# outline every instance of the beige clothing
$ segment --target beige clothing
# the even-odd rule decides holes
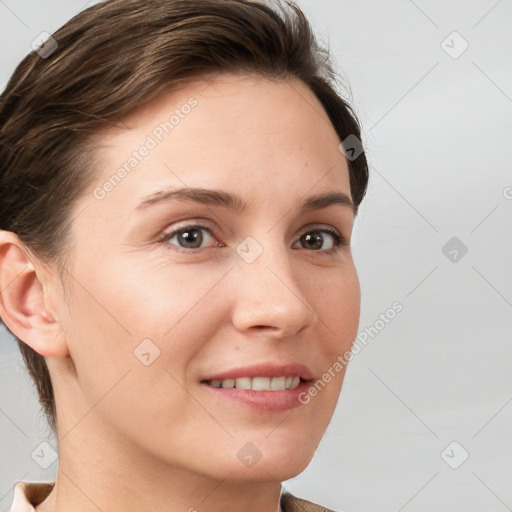
[[[35,512],[35,506],[42,502],[49,494],[53,488],[55,482],[33,482],[19,481],[14,486],[14,497],[10,512]],[[329,509],[323,507],[302,499],[298,498],[287,492],[283,491],[281,495],[280,505],[282,512],[334,512]]]

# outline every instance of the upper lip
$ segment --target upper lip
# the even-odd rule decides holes
[[[311,380],[313,376],[311,371],[307,366],[296,363],[291,363],[279,365],[268,363],[263,363],[255,365],[236,368],[211,375],[201,380],[218,380],[235,379],[245,377],[269,377],[269,378],[285,376],[297,376],[304,380]]]

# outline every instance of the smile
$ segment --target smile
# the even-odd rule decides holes
[[[267,377],[242,377],[234,379],[214,380],[205,381],[206,384],[215,388],[234,389],[241,389],[259,391],[277,391],[289,389],[294,389],[299,386],[301,379],[299,376],[283,376],[271,378]]]

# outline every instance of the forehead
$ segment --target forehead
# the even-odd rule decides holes
[[[122,189],[124,194],[145,195],[165,186],[205,186],[247,189],[247,197],[252,196],[249,192],[256,188],[271,189],[276,198],[284,192],[295,192],[300,195],[308,189],[316,186],[315,193],[336,186],[350,193],[347,161],[339,149],[339,139],[323,107],[311,90],[298,79],[272,81],[262,77],[223,74],[208,81],[200,81],[183,84],[179,89],[161,95],[123,119],[122,129],[110,128],[101,133],[99,154],[102,162],[102,175],[99,182],[104,183],[120,169],[124,168],[122,182],[109,193],[111,200]]]

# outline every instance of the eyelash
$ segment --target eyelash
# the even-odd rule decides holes
[[[165,234],[157,241],[168,246],[173,245],[173,250],[186,254],[196,254],[205,248],[195,249],[188,249],[172,244],[168,243],[174,236],[186,231],[196,229],[203,229],[209,232],[215,239],[217,236],[215,229],[210,226],[202,224],[189,224],[191,225],[186,225],[169,233]],[[313,250],[312,252],[329,255],[342,249],[347,247],[349,244],[346,238],[334,229],[330,228],[321,228],[317,229],[312,229],[301,234],[299,240],[303,236],[310,233],[328,233],[334,238],[334,248],[327,250]]]

